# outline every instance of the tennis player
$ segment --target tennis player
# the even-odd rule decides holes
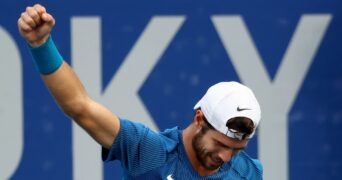
[[[176,127],[168,129],[162,132],[154,132],[142,124],[118,117],[105,107],[89,97],[78,77],[71,68],[63,59],[54,43],[50,33],[55,24],[55,18],[41,5],[37,4],[31,7],[27,7],[18,20],[19,32],[29,45],[34,62],[46,85],[62,110],[87,132],[102,146],[102,155],[104,161],[120,160],[122,166],[125,179],[190,179],[257,180],[262,179],[262,166],[259,160],[253,159],[244,152],[250,138],[254,135],[261,116],[260,106],[251,89],[237,82],[222,82],[212,85],[194,107],[194,115],[192,120],[184,130]]]

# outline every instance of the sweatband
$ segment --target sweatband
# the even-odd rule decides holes
[[[57,70],[62,64],[63,63],[63,59],[55,45],[50,35],[48,39],[48,40],[43,44],[37,47],[31,47],[30,45],[30,51],[36,66],[36,67],[41,74],[46,75],[50,74]]]

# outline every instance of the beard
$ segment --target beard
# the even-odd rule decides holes
[[[194,135],[194,137],[192,141],[192,148],[193,148],[197,159],[204,168],[208,170],[213,170],[217,169],[224,163],[221,159],[217,154],[218,153],[212,152],[210,151],[205,148],[205,143],[203,142],[203,138],[206,133],[209,129],[209,128],[204,126],[198,133]],[[211,161],[212,163],[209,162]]]

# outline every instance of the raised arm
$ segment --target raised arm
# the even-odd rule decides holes
[[[18,20],[18,25],[19,31],[23,38],[28,42],[31,47],[35,62],[42,75],[43,80],[62,110],[91,135],[99,144],[106,148],[110,148],[119,130],[120,124],[117,116],[115,115],[102,105],[92,100],[88,95],[78,77],[66,62],[64,62],[54,45],[52,40],[50,37],[50,33],[55,23],[55,19],[46,10],[43,6],[37,4],[32,7],[27,7],[25,12],[23,12]]]

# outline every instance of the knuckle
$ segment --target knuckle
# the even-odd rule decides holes
[[[36,21],[39,21],[39,13],[38,15],[37,11],[31,10],[33,11],[30,11],[26,14],[28,14],[28,18],[29,17]]]
[[[38,3],[33,6],[35,7],[40,7],[38,8],[42,7],[39,3]]]
[[[26,23],[32,26],[35,26],[35,23],[33,19],[28,19],[27,18]]]
[[[38,13],[36,11],[32,11],[31,13],[30,11],[30,15],[31,17],[36,19],[37,17],[38,19]]]
[[[36,4],[34,7],[35,10],[39,12],[44,12],[45,10],[45,8],[39,4]]]

